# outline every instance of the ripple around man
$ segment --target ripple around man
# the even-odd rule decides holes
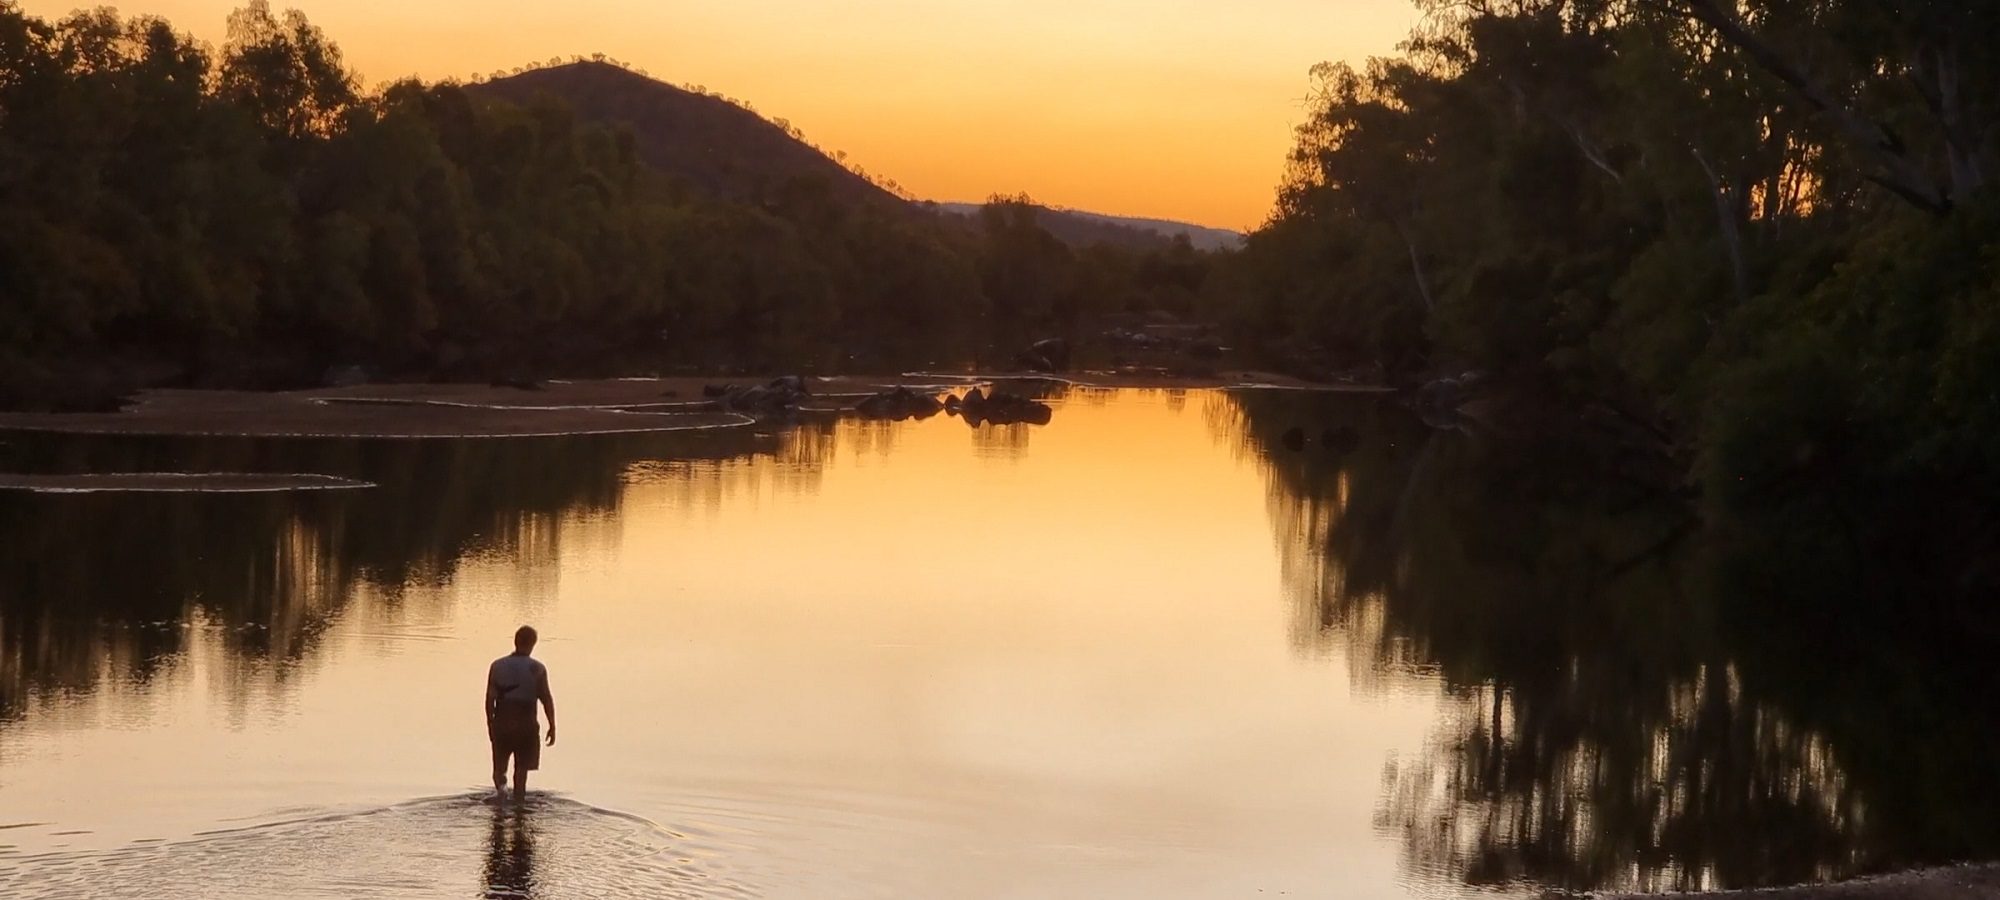
[[[0,858],[9,897],[31,900],[101,897],[201,898],[334,897],[461,898],[465,897],[606,898],[757,897],[765,892],[720,869],[722,850],[639,817],[537,792],[519,809],[494,808],[486,791],[413,801],[357,813],[338,813],[215,833],[181,843],[135,843],[115,850]]]

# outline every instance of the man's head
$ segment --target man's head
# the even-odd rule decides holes
[[[531,626],[523,625],[515,632],[514,643],[516,652],[525,655],[530,654],[537,643],[538,635],[535,629]]]

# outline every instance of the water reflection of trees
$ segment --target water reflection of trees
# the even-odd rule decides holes
[[[1669,888],[1784,883],[2000,852],[1988,811],[1998,795],[1990,769],[1994,716],[1977,698],[1993,696],[1931,653],[1936,642],[1912,635],[1884,646],[1884,635],[1792,627],[1801,617],[1839,618],[1828,609],[1779,611],[1711,576],[1727,553],[1708,545],[1681,504],[1605,474],[1589,448],[1544,441],[1529,453],[1452,432],[1430,432],[1385,402],[1246,392],[1207,410],[1216,432],[1258,460],[1269,476],[1270,509],[1296,608],[1295,644],[1309,654],[1344,650],[1361,689],[1382,689],[1416,672],[1439,677],[1457,703],[1423,752],[1389,766],[1378,820],[1402,837],[1407,865],[1477,883],[1528,881],[1563,888]],[[1342,457],[1323,450],[1316,436],[1336,425],[1361,431],[1360,449]],[[1879,682],[1946,684],[1956,699],[1902,696]],[[1302,451],[1286,450],[1280,437],[1295,425],[1315,436]],[[1852,668],[1867,660],[1872,677],[1827,673],[1829,661]],[[1921,771],[1934,761],[1960,768],[1946,775]]]
[[[20,437],[5,444],[6,467],[25,471],[303,471],[345,475],[377,483],[371,490],[274,494],[0,494],[0,701],[0,722],[19,714],[32,696],[149,679],[196,640],[212,640],[229,660],[262,665],[278,679],[314,650],[322,633],[363,594],[393,616],[415,595],[433,595],[470,558],[502,558],[523,577],[549,583],[564,540],[594,533],[575,525],[616,511],[627,468],[655,458],[779,458],[795,473],[808,472],[829,452],[816,432],[774,436],[734,430],[695,434],[449,441],[272,440]]]
[[[756,451],[734,454],[677,453],[631,463],[623,476],[633,483],[647,485],[677,508],[718,512],[734,497],[800,493],[816,489],[823,473],[842,449],[862,457],[889,453],[902,429],[897,422],[821,418],[799,422],[783,433],[755,435]]]

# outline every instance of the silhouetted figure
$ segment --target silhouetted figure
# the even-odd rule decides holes
[[[515,634],[513,653],[496,660],[490,665],[484,703],[489,737],[492,745],[493,779],[497,799],[503,799],[509,757],[514,760],[513,797],[518,802],[525,799],[527,773],[538,768],[541,743],[536,711],[537,703],[547,712],[549,723],[546,743],[551,746],[556,742],[556,712],[545,665],[530,656],[539,637],[532,627],[523,625]]]
[[[483,877],[485,888],[481,896],[490,900],[532,898],[536,893],[533,836],[525,815],[518,812],[495,811]]]

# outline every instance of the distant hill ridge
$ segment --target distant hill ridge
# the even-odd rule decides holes
[[[910,203],[800,139],[797,132],[727,99],[677,87],[608,62],[579,61],[526,71],[467,86],[468,92],[523,104],[544,93],[564,101],[585,120],[622,124],[631,130],[640,160],[702,194],[738,201],[763,201],[773,189],[800,179],[820,181],[835,201],[898,209],[922,208],[972,217],[983,203]],[[1185,234],[1196,249],[1236,248],[1242,240],[1241,233],[1164,220],[1124,217],[1038,205],[1040,225],[1059,239],[1076,247],[1100,243],[1139,248],[1157,246]]]
[[[1087,223],[1139,231],[1168,238],[1184,234],[1197,250],[1234,249],[1241,245],[1245,235],[1237,231],[1213,228],[1173,220],[1120,216],[1037,204],[1045,226],[1059,237],[1065,237],[1059,230],[1090,233]],[[932,205],[949,212],[964,215],[976,215],[985,203],[941,202]],[[1064,219],[1081,220],[1077,223],[1065,223]]]
[[[760,200],[768,190],[797,178],[821,179],[833,197],[844,202],[904,206],[906,201],[853,172],[757,113],[718,97],[692,92],[608,63],[587,61],[532,70],[468,86],[467,91],[524,104],[543,92],[561,99],[586,120],[620,123],[631,129],[640,160],[704,194],[735,200]]]

